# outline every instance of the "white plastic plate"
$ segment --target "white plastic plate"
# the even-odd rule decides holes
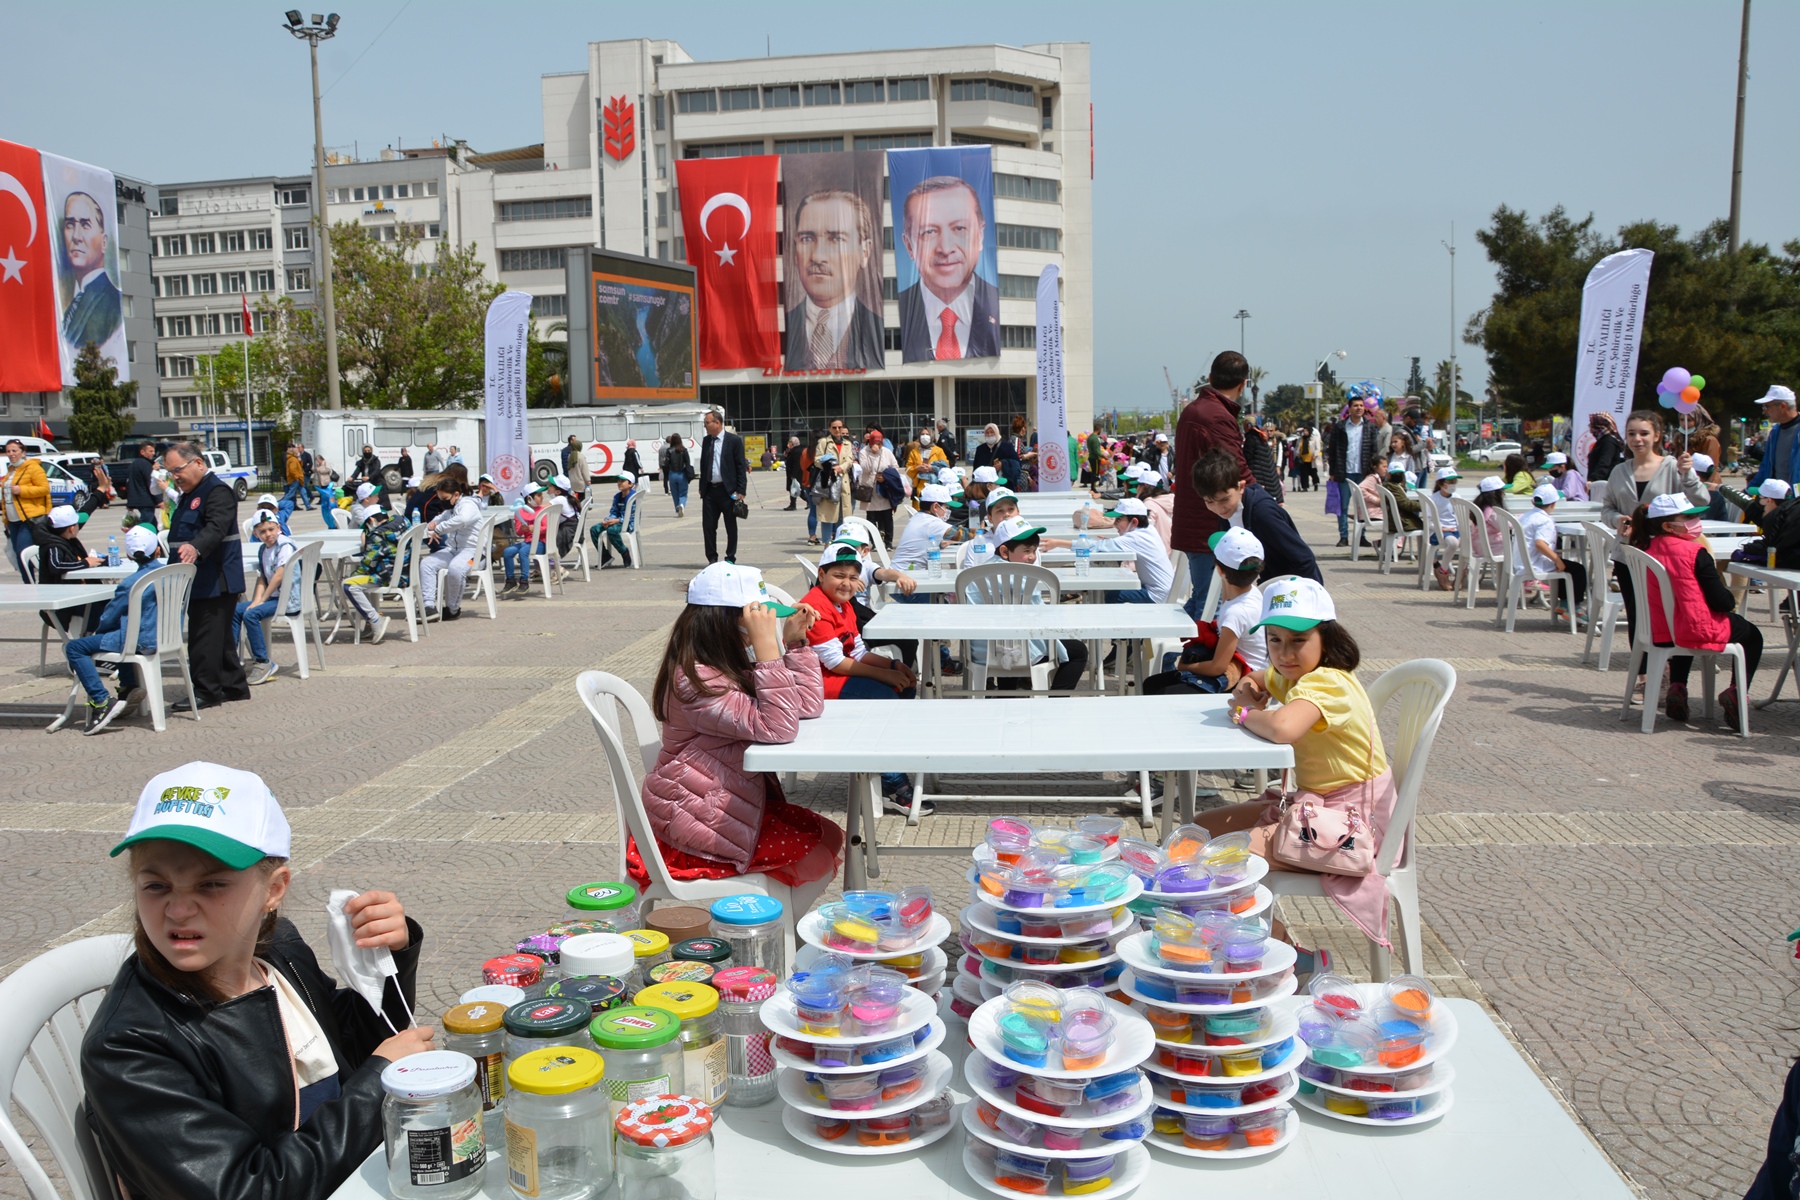
[[[926,1147],[942,1139],[958,1124],[954,1110],[946,1124],[928,1130],[907,1142],[899,1145],[871,1147],[858,1144],[853,1133],[846,1133],[842,1140],[832,1141],[820,1138],[812,1128],[813,1117],[785,1105],[782,1112],[782,1124],[787,1133],[796,1140],[811,1148],[838,1155],[867,1157],[890,1156],[907,1153]]]
[[[947,1034],[947,1025],[943,1018],[935,1016],[928,1028],[928,1035],[912,1051],[877,1064],[840,1067],[816,1065],[809,1060],[799,1058],[785,1051],[772,1041],[770,1046],[771,1052],[777,1063],[782,1066],[822,1074],[850,1074],[902,1064],[923,1057],[942,1043]]]
[[[1456,1018],[1449,1005],[1440,998],[1435,999],[1430,1012],[1433,1033],[1430,1047],[1422,1057],[1411,1063],[1398,1067],[1371,1065],[1354,1068],[1358,1073],[1373,1074],[1395,1074],[1417,1070],[1441,1061],[1455,1045],[1459,1031]],[[1360,1002],[1370,1009],[1381,1001],[1384,985],[1375,983],[1358,983],[1353,985]],[[1301,1005],[1311,1002],[1309,997],[1300,997],[1288,1002],[1297,1012]]]
[[[1250,917],[1262,915],[1272,906],[1274,897],[1272,892],[1266,886],[1259,884],[1254,887],[1255,902],[1252,906],[1240,912],[1232,914],[1241,917]],[[1139,900],[1150,898],[1155,894],[1146,891]],[[1173,902],[1166,899],[1162,902]]]
[[[1390,1120],[1351,1115],[1334,1112],[1327,1109],[1318,1095],[1297,1095],[1295,1099],[1297,1103],[1325,1118],[1351,1124],[1382,1128],[1405,1128],[1429,1123],[1438,1119],[1448,1112],[1454,1103],[1454,1091],[1445,1088],[1438,1103],[1425,1113],[1410,1117]]]
[[[1132,931],[1138,918],[1127,908],[1121,907],[1110,928],[1104,933],[1077,936],[1031,937],[1003,931],[996,920],[997,909],[991,905],[976,903],[968,906],[958,915],[961,923],[991,936],[1026,945],[1068,945],[1113,938]]]
[[[1053,1117],[1018,1106],[1014,1098],[1014,1087],[999,1088],[994,1084],[989,1063],[977,1054],[965,1058],[963,1075],[975,1094],[995,1107],[1016,1117],[1039,1124],[1065,1128],[1097,1129],[1119,1124],[1148,1115],[1154,1106],[1153,1093],[1148,1080],[1141,1078],[1137,1084],[1137,1101],[1130,1107],[1099,1115],[1089,1112],[1085,1104],[1060,1117]]]
[[[1182,902],[1234,894],[1242,891],[1247,887],[1258,884],[1268,875],[1270,868],[1266,859],[1253,854],[1248,861],[1248,868],[1245,878],[1228,885],[1223,885],[1203,891],[1191,892],[1162,892],[1146,889],[1143,894],[1148,898],[1164,903],[1178,904]]]
[[[1452,1064],[1444,1061],[1430,1066],[1431,1078],[1425,1087],[1391,1092],[1374,1093],[1328,1084],[1315,1080],[1307,1080],[1320,1090],[1363,1098],[1384,1099],[1402,1099],[1426,1095],[1445,1090],[1454,1082],[1455,1074]],[[1358,1074],[1368,1073],[1360,1070]]]
[[[1084,1194],[1084,1200],[1111,1200],[1115,1197],[1123,1196],[1137,1188],[1148,1174],[1150,1157],[1141,1145],[1131,1145],[1121,1152],[1122,1162],[1115,1163],[1114,1183],[1108,1188]],[[1021,1194],[995,1183],[992,1164],[979,1157],[969,1145],[965,1144],[963,1156],[964,1167],[974,1181],[987,1190],[998,1195],[1015,1199]]]
[[[1225,1160],[1254,1158],[1273,1154],[1284,1148],[1294,1140],[1300,1125],[1299,1113],[1290,1111],[1277,1140],[1269,1146],[1248,1146],[1220,1151],[1199,1150],[1187,1147],[1179,1136],[1162,1134],[1153,1131],[1146,1140],[1146,1144],[1174,1154],[1193,1158]]]
[[[943,1053],[932,1051],[926,1058],[926,1073],[919,1088],[898,1100],[879,1104],[870,1109],[853,1112],[833,1109],[828,1102],[816,1100],[812,1095],[802,1071],[785,1069],[778,1073],[779,1098],[790,1107],[809,1114],[848,1119],[888,1116],[911,1110],[944,1090],[953,1072],[953,1065]],[[883,1063],[866,1069],[870,1071],[883,1070],[895,1065]]]
[[[1115,842],[1104,847],[1101,859],[1102,863],[1116,860],[1119,856],[1118,844],[1116,840]],[[978,856],[988,849],[985,842],[976,847],[972,853]],[[1079,832],[1071,828],[1062,831],[1072,834]],[[1060,829],[1063,827],[1047,827]]]
[[[1076,1070],[1027,1067],[1006,1056],[998,1025],[999,1018],[1005,1006],[1004,996],[983,1003],[969,1019],[970,1044],[982,1055],[994,1061],[1044,1078],[1070,1080],[1085,1080],[1118,1073],[1136,1067],[1152,1054],[1155,1044],[1153,1031],[1147,1020],[1133,1009],[1110,1000],[1102,1000],[1115,1021],[1115,1039],[1103,1062],[1098,1066]]]
[[[1128,969],[1121,973],[1117,985],[1119,989],[1132,998],[1170,1011],[1194,1014],[1221,1014],[1274,1005],[1294,995],[1299,987],[1297,981],[1292,975],[1282,981],[1270,995],[1261,999],[1222,1005],[1201,1005],[1181,1004],[1146,996],[1137,987],[1134,972]]]
[[[1158,1036],[1157,1040],[1160,1045],[1179,1045],[1204,1053],[1220,1055],[1274,1044],[1297,1034],[1297,1016],[1295,1010],[1288,1008],[1275,1008],[1272,1015],[1272,1032],[1242,1042],[1236,1045],[1207,1045],[1200,1041],[1181,1043],[1167,1041]],[[1148,1003],[1134,1001],[1134,1007],[1139,1003]]]
[[[1169,1098],[1170,1086],[1161,1075],[1154,1077],[1152,1081],[1157,1106],[1177,1111],[1226,1116],[1260,1111],[1290,1100],[1298,1092],[1299,1080],[1298,1075],[1290,1075],[1283,1084],[1278,1095],[1251,1104],[1227,1108],[1203,1107],[1175,1101]]]
[[[1107,965],[1119,961],[1120,956],[1116,951],[1091,960],[1073,963],[1063,962],[1047,964],[1033,964],[1008,958],[1003,959],[983,954],[978,955],[987,961],[1018,971],[1032,973],[1052,974],[1079,970]]]
[[[913,1032],[927,1025],[935,1017],[936,1003],[931,997],[915,989],[909,988],[903,991],[899,1019],[895,1027],[881,1033],[834,1037],[826,1037],[802,1032],[798,1027],[792,995],[784,990],[764,1001],[758,1012],[765,1027],[775,1034],[813,1043],[834,1043],[851,1044],[873,1042]]]
[[[1225,973],[1218,972],[1208,973],[1174,970],[1164,967],[1150,945],[1153,935],[1148,931],[1142,931],[1123,940],[1118,947],[1119,955],[1133,971],[1139,974],[1190,982],[1197,979],[1209,982],[1251,980],[1277,974],[1292,969],[1298,960],[1294,946],[1271,938],[1266,941],[1261,967],[1254,971]]]
[[[1074,915],[1102,911],[1127,905],[1141,895],[1143,890],[1142,881],[1135,876],[1127,878],[1124,893],[1104,903],[1084,906],[1042,908],[1018,908],[1002,904],[1000,898],[978,888],[978,897],[982,903],[994,908],[1027,913]]]
[[[816,909],[801,918],[796,931],[804,942],[823,951],[840,954],[861,961],[880,961],[922,952],[929,948],[936,948],[952,934],[950,920],[943,913],[935,911],[924,932],[910,949],[900,950],[853,951],[827,945],[824,940],[825,925],[821,911]]]
[[[1046,1158],[1072,1159],[1091,1158],[1106,1154],[1122,1153],[1126,1148],[1137,1145],[1138,1141],[1111,1141],[1100,1138],[1096,1130],[1084,1133],[1082,1147],[1072,1150],[1053,1150],[1040,1145],[1027,1146],[1007,1141],[1000,1133],[985,1126],[977,1115],[975,1101],[963,1105],[962,1120],[969,1135],[1004,1149]]]
[[[1248,1084],[1274,1078],[1283,1074],[1297,1070],[1298,1066],[1306,1059],[1307,1051],[1305,1044],[1296,1039],[1293,1049],[1283,1060],[1274,1066],[1249,1075],[1226,1077],[1199,1077],[1180,1075],[1156,1062],[1154,1056],[1142,1064],[1143,1069],[1157,1076],[1191,1082],[1209,1079],[1222,1083]]]

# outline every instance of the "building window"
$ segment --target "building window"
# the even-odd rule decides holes
[[[438,196],[436,181],[426,181],[422,184],[417,186],[423,188],[422,195],[429,198]]]
[[[931,147],[933,136],[929,133],[911,133],[905,134],[871,135],[859,135],[854,138],[854,149],[859,150],[883,150]]]
[[[861,104],[881,102],[884,98],[884,83],[879,79],[869,81],[855,81],[844,84],[844,103],[849,104]]]
[[[685,250],[685,241],[684,237],[677,236],[674,241],[673,254],[675,261],[687,262]]]
[[[592,216],[592,197],[583,197],[528,201],[501,202],[498,206],[498,218],[501,222],[585,218]]]
[[[185,378],[192,377],[194,370],[194,361],[191,357],[173,356],[158,361],[162,367],[161,373],[166,377],[173,378]]]
[[[550,294],[546,295],[534,295],[531,302],[531,312],[534,317],[541,318],[563,317],[567,315],[567,296],[563,294]]]
[[[396,186],[396,198],[403,199],[410,198],[410,193],[411,189],[409,184],[401,183]]]
[[[1032,300],[1036,299],[1037,277],[1033,276],[1010,274],[1000,274],[998,286],[999,295],[1003,298]]]
[[[1060,184],[1055,180],[1000,173],[994,173],[994,195],[1040,202],[1055,203],[1059,200]]]
[[[776,139],[774,143],[774,153],[779,154],[795,154],[840,152],[844,149],[842,137],[818,138]]]
[[[135,316],[135,312],[134,297],[128,293],[122,295],[122,310],[124,318],[131,318]]]
[[[268,229],[256,229],[250,231],[251,250],[256,251],[266,251],[273,249],[273,232]]]
[[[897,281],[896,277],[883,277],[882,284],[882,296],[885,301],[897,301],[898,296]]]
[[[229,335],[235,335],[243,333],[241,313],[232,312],[224,315],[224,332]]]
[[[189,243],[190,253],[197,254],[210,254],[215,253],[215,239],[212,233],[196,233],[191,236]]]
[[[952,138],[952,146],[978,146],[982,145],[1014,147],[1024,149],[1030,148],[1026,140],[999,137],[987,134],[975,134],[953,133]]]
[[[996,223],[996,243],[997,247],[1057,252],[1060,248],[1060,231],[1054,228]]]
[[[903,351],[902,330],[896,327],[885,327],[883,331],[883,347],[885,351]]]
[[[180,315],[166,318],[167,336],[172,338],[193,336],[192,319],[189,315]]]
[[[887,89],[889,101],[914,101],[931,99],[929,78],[923,77],[910,77],[889,80]]]
[[[162,295],[168,297],[184,297],[189,295],[188,278],[184,275],[171,275],[162,277]]]
[[[656,205],[657,211],[656,222],[657,226],[666,226],[669,222],[669,196],[667,192],[657,192],[656,197]]]
[[[759,89],[754,87],[719,89],[719,111],[741,111],[754,110],[759,107]]]
[[[1036,325],[1002,325],[1001,330],[1001,345],[1003,349],[1036,349]]]
[[[426,237],[433,240],[441,238],[441,228],[440,223],[433,222],[426,225]]]
[[[657,94],[653,99],[653,122],[655,131],[662,131],[666,128],[665,97]]]
[[[352,191],[355,202],[362,202],[366,199],[364,187],[355,187]]]
[[[193,295],[208,295],[217,294],[218,288],[216,274],[199,274],[192,276]]]
[[[228,294],[239,293],[245,291],[245,281],[246,277],[244,272],[223,272],[221,276],[221,291]]]
[[[706,90],[684,91],[676,93],[677,112],[684,114],[714,112],[718,111],[718,98],[716,90],[708,89]]]
[[[312,287],[312,279],[310,269],[304,268],[294,268],[286,270],[286,290],[290,292],[299,292],[310,291]]]
[[[1029,85],[993,79],[951,80],[951,101],[979,101],[983,100],[1027,106],[1035,106],[1036,100],[1035,89]]]
[[[160,195],[159,215],[171,217],[179,215],[178,195],[174,194]]]
[[[542,270],[563,270],[565,262],[565,250],[559,247],[551,248],[507,249],[500,250],[500,270],[508,272]]]
[[[196,317],[196,328],[201,336],[218,336],[221,330],[220,314],[203,314]]]
[[[222,236],[222,247],[224,252],[231,253],[242,253],[245,248],[245,236],[243,231],[227,231]]]
[[[40,417],[46,414],[47,408],[45,393],[22,393],[21,416],[36,416]]]
[[[260,334],[269,332],[274,326],[275,320],[275,314],[267,311],[258,311],[253,314],[253,327],[255,332]]]
[[[138,344],[135,340],[128,342],[128,362],[135,364],[138,360]]]
[[[667,145],[663,143],[656,143],[655,148],[656,173],[659,180],[668,179],[667,170],[668,162]]]
[[[132,251],[128,249],[121,249],[119,252],[120,264],[122,272],[129,274],[133,271]]]
[[[170,235],[163,238],[162,255],[166,257],[184,256],[187,252],[187,243],[185,235]]]
[[[670,249],[670,243],[665,238],[657,241],[657,258],[666,261],[669,259]]]
[[[251,290],[257,292],[271,292],[275,290],[275,272],[271,269],[251,272],[250,277]]]
[[[833,106],[840,104],[840,88],[837,82],[802,85],[804,106]]]
[[[310,245],[310,229],[305,226],[293,226],[283,230],[283,244],[285,250],[301,250],[308,249]]]
[[[798,85],[765,86],[762,90],[764,108],[788,108],[800,106],[800,90]]]
[[[1053,130],[1054,98],[1046,96],[1041,100],[1041,111],[1042,115],[1041,128],[1045,130]]]
[[[278,189],[278,204],[284,207],[307,205],[309,197],[308,189],[304,187]]]
[[[691,143],[684,146],[682,152],[684,158],[713,158],[761,155],[765,152],[764,144],[761,140],[750,141],[711,143]]]
[[[887,225],[883,227],[883,246],[884,250],[891,252],[895,250],[894,231],[892,225]]]

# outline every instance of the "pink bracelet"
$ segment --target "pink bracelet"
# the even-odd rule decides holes
[[[1232,721],[1235,725],[1242,726],[1245,724],[1249,710],[1247,706],[1233,708],[1231,716]]]

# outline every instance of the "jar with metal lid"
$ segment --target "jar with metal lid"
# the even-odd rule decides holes
[[[769,1102],[777,1093],[776,1065],[770,1048],[771,1035],[760,1019],[760,1007],[778,988],[778,978],[773,971],[753,966],[732,966],[714,974],[713,986],[719,994],[727,1046],[728,1091],[725,1103],[736,1106],[754,1106]]]
[[[705,962],[671,959],[671,961],[660,964],[650,970],[646,986],[664,983],[692,982],[711,984],[715,972],[713,966]]]
[[[606,921],[616,929],[636,928],[641,924],[641,909],[636,888],[626,882],[600,881],[576,886],[566,893],[566,901],[573,914],[580,918],[594,918]]]
[[[633,944],[637,971],[640,978],[647,979],[649,970],[655,966],[670,960],[670,939],[665,935],[652,929],[625,930],[624,936]]]
[[[591,1049],[556,1047],[534,1050],[515,1060],[507,1070],[512,1096],[505,1115],[507,1179],[515,1195],[533,1200],[590,1200],[606,1191],[611,1181],[610,1112],[601,1082],[604,1068],[601,1056]]]
[[[731,945],[722,938],[710,935],[684,940],[672,944],[670,952],[672,960],[700,962],[710,965],[716,972],[734,964]]]
[[[490,959],[482,965],[483,983],[490,985],[505,985],[526,988],[538,982],[542,976],[545,960],[535,955],[513,952]]]
[[[711,986],[693,983],[658,984],[643,990],[634,997],[634,1004],[668,1011],[680,1019],[680,1040],[682,1044],[687,1093],[706,1104],[716,1105],[725,1099],[728,1089],[729,1073],[722,1015],[719,1010],[719,993]]]
[[[615,977],[602,975],[566,975],[546,986],[544,993],[546,998],[585,1000],[595,1014],[630,1003],[625,982]]]
[[[563,1046],[592,1049],[585,1031],[593,1016],[590,1006],[581,999],[544,999],[525,1001],[507,1010],[503,1019],[507,1034],[506,1059],[508,1066],[519,1057],[534,1050],[555,1046]]]
[[[390,1195],[397,1200],[464,1200],[480,1191],[486,1152],[481,1096],[476,1086],[476,1063],[468,1054],[436,1049],[408,1056],[390,1063],[382,1072],[384,1144]]]
[[[712,1108],[689,1095],[668,1095],[636,1101],[615,1118],[616,1146],[620,1200],[717,1200],[712,1128],[714,1119]]]
[[[567,938],[559,948],[562,972],[568,976],[608,976],[619,979],[624,983],[627,995],[633,994],[644,986],[643,978],[636,969],[636,946],[627,938],[617,933],[590,933]]]
[[[505,1009],[494,1003],[475,1002],[456,1006],[443,1013],[442,1023],[445,1033],[444,1046],[446,1050],[468,1055],[476,1063],[476,1085],[486,1113],[503,1109],[505,1094],[505,1056],[506,1034],[503,1021]]]
[[[658,1008],[627,1006],[597,1015],[588,1027],[588,1034],[605,1062],[605,1084],[614,1117],[628,1104],[654,1096],[685,1092],[685,1070],[680,1041],[680,1021],[675,1015]]]
[[[785,969],[788,941],[784,918],[784,906],[780,900],[759,894],[745,894],[721,898],[711,905],[711,933],[729,944],[733,965],[762,967],[781,975]]]
[[[665,905],[656,908],[646,915],[641,923],[642,927],[664,934],[672,943],[707,934],[709,930],[710,920],[707,909],[685,905]]]

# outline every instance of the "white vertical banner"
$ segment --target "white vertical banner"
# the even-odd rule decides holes
[[[1654,254],[1648,249],[1631,249],[1608,255],[1590,270],[1583,288],[1573,419],[1572,461],[1585,474],[1588,455],[1595,441],[1587,419],[1594,412],[1609,414],[1621,433],[1630,410],[1641,341],[1648,280]]]
[[[1067,420],[1064,391],[1063,360],[1058,290],[1059,268],[1050,264],[1040,273],[1036,295],[1037,386],[1035,420],[1038,436],[1038,490],[1044,492],[1063,492],[1071,489]]]
[[[528,293],[510,290],[497,297],[488,308],[485,325],[485,419],[486,469],[509,503],[514,503],[530,481],[531,461],[526,412],[526,350],[532,297]]]

